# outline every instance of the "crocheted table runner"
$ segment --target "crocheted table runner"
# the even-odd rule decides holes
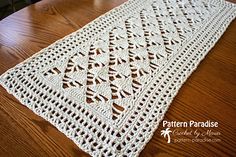
[[[152,136],[178,90],[187,78],[217,41],[236,15],[236,8],[234,4],[220,0],[131,0],[99,17],[84,27],[47,47],[25,61],[4,73],[0,78],[0,83],[23,104],[51,123],[72,140],[82,149],[93,156],[137,156]]]

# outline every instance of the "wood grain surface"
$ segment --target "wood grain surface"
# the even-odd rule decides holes
[[[218,128],[212,128],[212,131],[218,131],[221,135],[219,136],[220,142],[183,142],[167,144],[166,139],[160,135],[160,131],[164,129],[161,125],[140,155],[142,157],[183,156],[236,156],[236,21],[233,21],[227,30],[197,69],[182,87],[165,116],[164,120],[173,121],[187,121],[191,120],[198,121],[204,121],[208,120],[217,121],[219,124]],[[44,0],[17,12],[10,16],[0,21],[0,74],[29,57],[38,51],[70,33],[80,28],[100,15],[124,2],[126,0],[81,0],[77,1],[73,0]],[[90,156],[81,150],[69,139],[49,123],[38,116],[24,106],[4,89],[0,86],[0,156],[29,157],[63,156],[72,157],[83,157]],[[203,132],[208,128],[196,128]],[[183,135],[182,138],[188,137]],[[194,128],[186,128],[190,130]]]

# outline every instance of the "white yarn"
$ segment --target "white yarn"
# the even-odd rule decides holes
[[[84,27],[58,41],[1,75],[0,83],[23,104],[45,119],[50,122],[71,139],[82,149],[93,156],[137,156],[151,137],[164,115],[172,100],[183,83],[217,41],[230,23],[236,16],[236,5],[220,0],[129,0],[129,1],[101,16]]]

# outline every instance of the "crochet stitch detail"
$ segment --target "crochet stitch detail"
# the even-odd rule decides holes
[[[129,1],[101,16],[84,27],[58,41],[1,75],[0,83],[23,104],[51,123],[72,140],[82,149],[93,156],[137,156],[148,142],[181,86],[221,36],[227,27],[236,15],[236,8],[234,4],[220,0],[150,0],[144,1],[134,0]]]

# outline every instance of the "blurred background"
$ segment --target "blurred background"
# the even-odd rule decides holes
[[[15,12],[33,3],[40,1],[41,0],[0,0],[0,20],[1,20],[6,17]]]

